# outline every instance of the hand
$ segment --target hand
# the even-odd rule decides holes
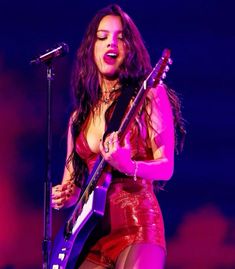
[[[64,207],[66,207],[71,206],[75,204],[78,198],[79,194],[78,188],[73,184],[69,182],[69,183],[60,184],[53,187],[52,188],[52,204],[51,202],[52,208],[53,208],[58,210]]]
[[[118,134],[117,132],[113,132],[105,139],[104,144],[101,140],[100,145],[100,150],[102,155],[107,162],[113,167],[121,172],[128,174],[133,174],[134,168],[134,164],[131,158],[130,136],[130,132],[129,131],[125,137],[123,146],[121,146],[119,142]]]

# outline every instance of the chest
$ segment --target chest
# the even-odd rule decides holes
[[[92,152],[98,153],[99,151],[100,138],[101,140],[102,138],[106,128],[105,115],[105,109],[101,109],[101,110],[91,114],[89,117],[88,122],[85,129],[84,130],[84,136],[87,141],[88,145]]]

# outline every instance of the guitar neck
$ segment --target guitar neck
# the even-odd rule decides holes
[[[149,90],[153,87],[156,87],[161,81],[162,77],[165,73],[166,69],[167,64],[169,61],[170,54],[170,50],[166,49],[165,49],[161,58],[153,69],[152,71],[143,83],[138,93],[134,99],[128,112],[124,118],[118,131],[120,139],[122,140],[127,132],[130,126],[130,125],[139,111],[147,95]]]

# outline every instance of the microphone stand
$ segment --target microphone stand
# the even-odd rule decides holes
[[[46,168],[46,176],[44,182],[44,236],[42,244],[43,260],[43,269],[49,269],[50,263],[51,248],[52,228],[52,214],[51,199],[52,185],[51,174],[51,169],[52,135],[51,127],[52,101],[52,91],[51,87],[52,81],[54,77],[52,65],[53,59],[58,57],[63,56],[69,52],[69,46],[65,43],[61,43],[55,48],[47,51],[42,55],[30,61],[30,64],[36,64],[45,63],[47,67],[47,80],[48,84],[47,99],[47,152],[46,157],[47,155]]]
[[[44,182],[44,236],[42,245],[43,259],[43,269],[49,269],[50,263],[51,246],[52,224],[52,218],[51,195],[52,184],[51,175],[51,170],[52,136],[52,126],[51,122],[52,108],[52,86],[51,88],[53,77],[54,77],[52,65],[52,60],[46,62],[47,68],[47,81],[48,85],[47,94],[47,152],[46,157],[47,155],[46,168],[46,176]]]

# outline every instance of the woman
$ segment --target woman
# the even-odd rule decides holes
[[[90,173],[98,155],[101,154],[112,168],[112,182],[108,190],[105,215],[95,233],[96,239],[91,235],[89,247],[84,260],[79,268],[93,269],[108,268],[124,269],[133,268],[163,268],[166,252],[162,214],[155,195],[153,187],[158,180],[165,181],[169,180],[173,172],[175,137],[174,133],[177,126],[183,130],[178,99],[173,91],[162,85],[150,90],[144,104],[123,141],[119,141],[118,133],[114,132],[109,135],[102,141],[107,122],[110,118],[120,92],[125,89],[124,84],[138,89],[151,70],[150,59],[139,32],[130,17],[116,5],[111,5],[99,11],[90,24],[78,51],[72,78],[72,83],[76,106],[69,122],[67,146],[67,160],[62,183],[52,188],[52,206],[57,209],[74,205],[79,198],[80,190],[84,186],[85,176]]]

